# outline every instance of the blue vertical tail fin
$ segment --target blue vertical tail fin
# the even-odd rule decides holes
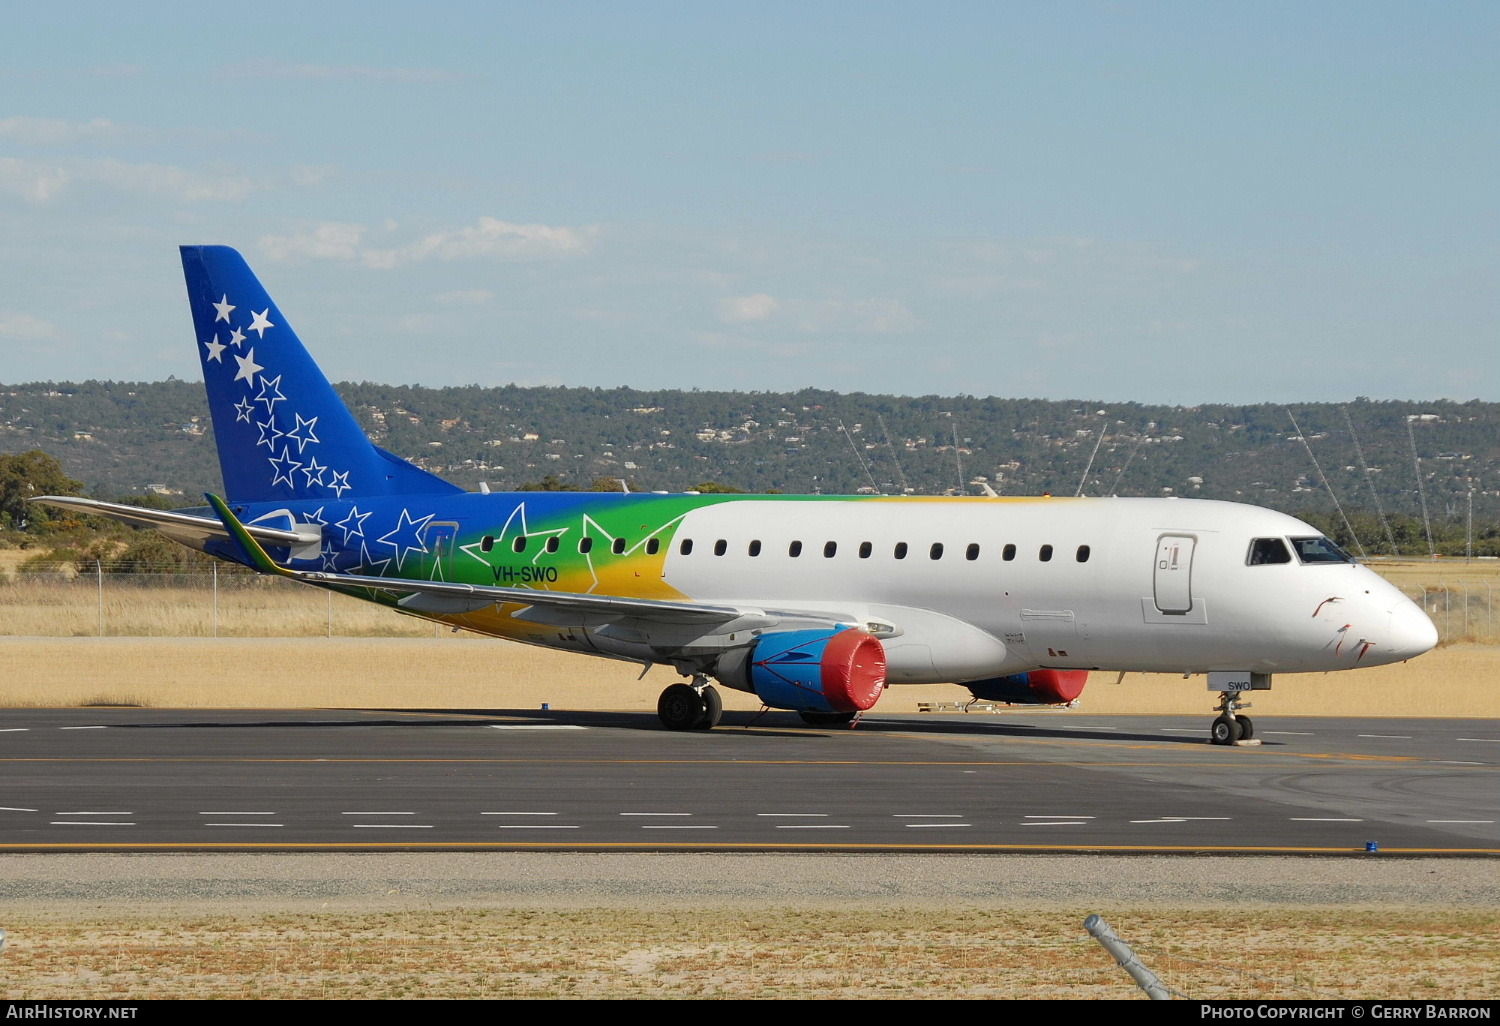
[[[224,246],[182,246],[181,255],[227,496],[233,501],[246,502],[376,495],[457,493],[463,490],[373,444],[238,252]]]

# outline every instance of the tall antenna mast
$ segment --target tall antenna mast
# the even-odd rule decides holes
[[[841,418],[837,418],[840,429],[848,440],[854,453],[875,493],[879,494],[880,490],[861,452]]]
[[[1406,424],[1411,454],[1413,459],[1424,524],[1424,528],[1429,550],[1429,558],[1435,560],[1436,555],[1431,533],[1429,513],[1425,498],[1425,489],[1422,477],[1420,460],[1415,444],[1413,426],[1413,415],[1407,415]]]
[[[1148,431],[1144,430],[1137,437],[1136,441],[1110,488],[1108,494],[1116,496],[1118,486],[1126,470],[1133,460],[1137,452],[1147,436]]]
[[[955,455],[958,484],[958,491],[960,495],[965,494],[967,489],[967,484],[964,478],[964,473],[960,449],[956,415],[951,413],[949,415],[952,422],[953,447]]]
[[[877,420],[880,426],[893,462],[895,465],[898,479],[904,496],[911,491],[899,459],[897,455],[888,429],[882,415],[877,412]]]
[[[1327,479],[1311,448],[1305,435],[1302,431],[1290,409],[1286,407],[1286,411],[1324,486],[1331,498],[1339,515],[1362,557],[1367,555],[1358,537],[1343,510],[1335,493]]]
[[[1098,439],[1084,470],[1075,497],[1081,497],[1083,493],[1090,472],[1106,434],[1106,425],[1101,423]]]
[[[1358,460],[1372,495],[1377,513],[1390,546],[1390,554],[1394,556],[1399,555],[1399,549],[1385,514],[1369,468],[1364,457],[1358,437],[1354,429],[1346,407],[1341,406],[1340,409],[1352,439]]]

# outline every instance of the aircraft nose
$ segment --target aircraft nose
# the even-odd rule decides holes
[[[1388,639],[1381,647],[1387,655],[1398,661],[1415,657],[1431,650],[1438,643],[1438,632],[1434,623],[1421,608],[1409,600],[1405,600],[1390,611],[1390,623]]]

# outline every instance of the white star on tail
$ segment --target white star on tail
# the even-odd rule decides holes
[[[226,293],[220,302],[212,304],[217,311],[217,315],[215,319],[215,324],[219,321],[229,322],[229,315],[236,307],[228,302]]]
[[[252,422],[253,405],[248,398],[243,398],[234,406],[237,421]]]
[[[253,347],[245,358],[235,354],[234,358],[240,366],[234,380],[247,380],[252,387],[254,385],[255,377],[264,367],[254,362],[255,351]]]
[[[207,356],[205,360],[222,363],[222,355],[227,346],[219,342],[216,333],[210,340],[204,343],[207,350]]]
[[[297,425],[286,432],[287,437],[294,439],[299,444],[299,455],[304,452],[307,444],[314,444],[320,441],[312,430],[320,417],[315,416],[309,420],[305,420],[298,412],[295,416]]]
[[[238,327],[232,327],[231,337],[231,344],[238,348],[242,348],[242,344],[246,336]]]
[[[352,490],[352,486],[348,481],[349,472],[339,472],[335,471],[332,475],[332,479],[328,487],[336,492],[336,497],[341,498],[344,491]]]
[[[282,451],[281,457],[268,459],[275,472],[271,483],[273,487],[284,480],[288,487],[295,487],[291,474],[303,465],[290,457],[289,446]]]
[[[269,307],[268,309],[258,312],[252,311],[253,317],[252,322],[247,329],[247,331],[256,331],[261,339],[263,339],[265,330],[275,326],[268,319]]]

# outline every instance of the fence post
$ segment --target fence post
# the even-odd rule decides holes
[[[326,599],[327,603],[326,610],[326,637],[331,640],[332,634],[332,609],[333,605],[332,600],[332,590],[326,591]]]
[[[104,606],[102,562],[96,558],[97,608],[97,636],[102,637],[104,633]]]
[[[217,562],[211,563],[212,581],[212,637],[218,638],[218,583]]]
[[[1103,918],[1093,913],[1084,922],[1085,928],[1132,978],[1151,1000],[1172,1000],[1172,994],[1155,973],[1145,966],[1132,950]]]
[[[1469,589],[1467,584],[1463,584],[1464,598],[1464,636],[1467,641],[1470,637]]]

